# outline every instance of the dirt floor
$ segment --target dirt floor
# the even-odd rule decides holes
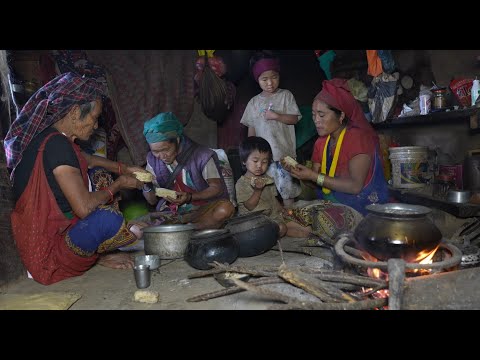
[[[68,309],[73,310],[188,310],[263,310],[276,303],[249,292],[243,292],[201,302],[187,302],[187,298],[219,290],[224,289],[212,276],[201,278],[188,279],[188,275],[200,271],[193,268],[182,259],[175,260],[163,260],[159,269],[152,272],[151,285],[146,290],[159,292],[159,302],[154,304],[139,303],[134,301],[134,293],[138,290],[134,279],[133,270],[116,270],[97,265],[82,276],[69,279],[47,286],[42,285],[31,279],[26,278],[10,284],[3,291],[3,295],[20,295],[26,299],[31,295],[47,296],[53,293],[61,295],[71,293],[79,294],[80,298]],[[242,265],[249,266],[268,265],[279,266],[282,262],[280,251],[271,250],[261,255],[247,258],[239,258],[231,265]],[[304,265],[321,268],[331,268],[332,264],[318,257],[295,253],[286,253],[282,253],[287,266]],[[302,299],[315,301],[317,299],[311,295],[286,284],[273,284],[264,286],[287,294],[293,292]],[[283,238],[281,244],[287,244],[295,239]],[[144,253],[136,252],[132,256]]]
[[[159,302],[152,304],[142,303],[134,301],[134,295],[137,290],[132,269],[124,270],[116,270],[97,265],[81,276],[69,279],[47,286],[42,285],[26,277],[3,287],[0,291],[0,309],[7,298],[11,298],[23,305],[36,306],[41,309],[49,309],[51,305],[60,303],[59,308],[74,310],[230,310],[265,310],[278,303],[259,295],[246,291],[200,302],[190,302],[186,299],[225,288],[212,276],[190,279],[189,275],[199,272],[181,259],[175,260],[163,260],[159,269],[152,272],[151,285],[145,290],[159,292]],[[295,239],[286,237],[281,240],[284,261],[287,266],[305,266],[313,268],[333,269],[333,257],[332,250],[316,246],[306,248],[311,255],[295,252],[286,252],[290,248],[298,248],[300,242],[305,246],[306,239]],[[280,266],[282,262],[281,253],[275,248],[258,256],[246,258],[239,258],[231,265],[240,266]],[[434,212],[435,222],[440,228],[444,236],[448,237],[465,219],[456,219],[443,212]],[[288,284],[268,284],[261,286],[307,301],[319,301],[316,297]],[[144,253],[140,251],[131,253],[132,257]]]

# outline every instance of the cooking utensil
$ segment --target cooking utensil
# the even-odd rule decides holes
[[[279,227],[277,223],[265,215],[256,212],[243,216],[235,217],[227,221],[225,228],[229,229],[233,235],[238,245],[239,249],[238,257],[247,257],[259,255],[272,248],[277,242],[279,231]]]
[[[148,265],[150,268],[150,270],[154,270],[160,267],[160,263],[161,263],[159,255],[139,255],[135,257],[135,265]]]
[[[148,265],[137,265],[133,268],[134,272],[134,276],[137,288],[141,289],[150,287],[151,276],[151,272],[150,269]]]
[[[195,229],[193,224],[175,224],[171,225],[161,225],[142,228],[145,248],[145,254],[150,255],[159,255],[161,259],[174,259],[183,258],[186,249],[191,235]]]
[[[237,258],[239,253],[239,249],[236,241],[228,229],[207,229],[193,233],[186,249],[184,259],[189,265],[197,269],[204,270],[212,268],[209,264],[215,261],[222,263],[232,264]]]
[[[470,191],[460,190],[449,190],[447,194],[447,201],[455,203],[466,203],[469,201],[470,197]]]
[[[354,232],[354,237],[363,249],[373,256],[380,260],[385,261],[391,258],[401,258],[408,262],[416,261],[421,252],[426,253],[433,251],[439,244],[442,238],[441,232],[427,215],[431,212],[430,208],[422,206],[398,203],[389,203],[380,205],[370,205],[366,206],[368,213],[363,220],[359,223]]]

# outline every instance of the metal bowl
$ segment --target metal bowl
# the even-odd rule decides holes
[[[154,270],[158,268],[159,268],[161,262],[160,257],[159,255],[139,255],[135,257],[135,266],[140,265],[148,265],[150,268],[150,270]]]
[[[174,259],[183,258],[192,233],[194,232],[195,228],[193,224],[174,224],[172,225],[163,225],[147,227],[142,229],[144,242],[145,254],[150,255],[159,255],[161,259]]]
[[[467,203],[469,200],[471,195],[470,191],[454,190],[450,190],[447,194],[447,201],[454,203]]]

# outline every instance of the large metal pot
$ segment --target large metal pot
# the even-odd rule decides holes
[[[143,234],[145,254],[150,255],[159,255],[161,259],[174,259],[183,258],[186,249],[191,236],[195,229],[193,224],[176,224],[172,225],[162,225],[143,228]]]
[[[391,203],[379,205],[368,205],[366,208],[369,212],[356,228],[354,232],[354,236],[356,240],[363,249],[381,261],[385,261],[391,258],[402,258],[408,262],[412,262],[416,260],[420,252],[430,252],[438,246],[442,238],[441,232],[427,215],[431,212],[430,208],[422,206],[398,203]]]
[[[239,253],[238,257],[247,257],[259,255],[271,249],[276,243],[279,236],[279,228],[278,224],[267,216],[256,212],[254,213],[248,214],[235,217],[227,221],[225,228],[230,230],[230,231],[234,236],[239,248]]]
[[[236,242],[233,236],[228,229],[208,229],[199,231],[193,233],[188,244],[185,254],[185,261],[191,266],[197,269],[204,270],[212,268],[209,264],[215,262],[232,264],[237,259],[239,250]]]

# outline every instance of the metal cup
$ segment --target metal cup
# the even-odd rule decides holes
[[[141,264],[143,265],[138,265],[134,266],[134,275],[137,288],[141,289],[146,288],[150,286],[151,273],[149,265],[145,265]]]

